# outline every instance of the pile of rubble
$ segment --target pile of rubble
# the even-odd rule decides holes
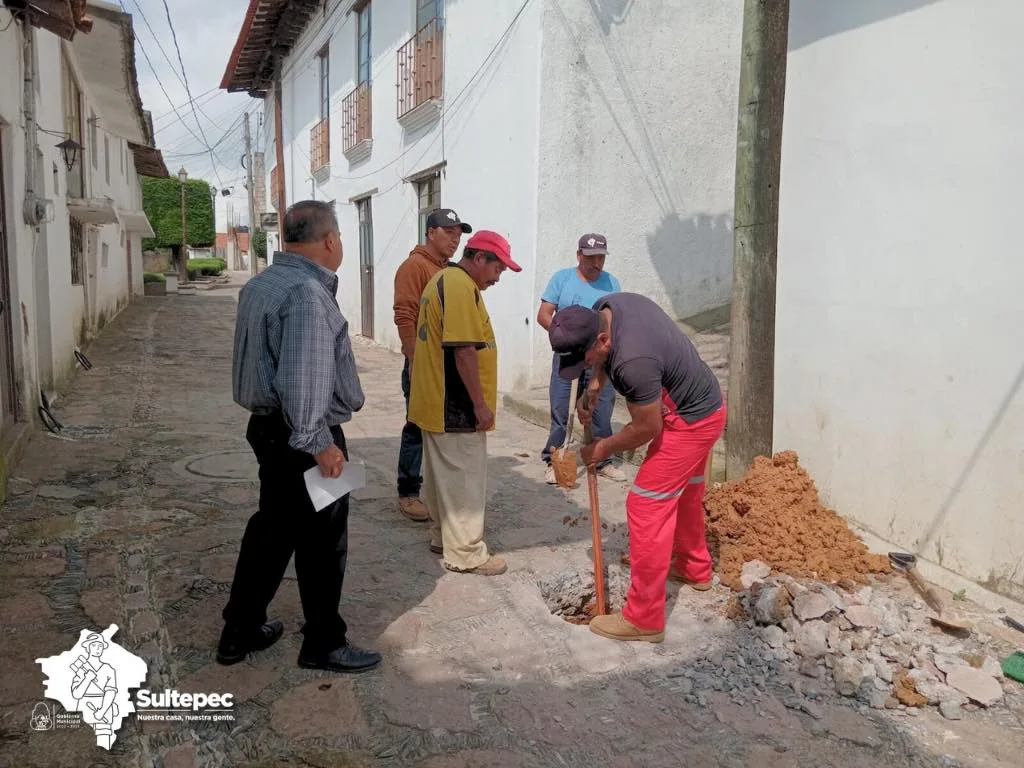
[[[726,610],[731,618],[746,617],[759,634],[766,659],[797,666],[807,684],[793,683],[798,699],[790,705],[814,714],[813,700],[829,690],[877,709],[901,709],[912,715],[916,707],[937,706],[945,718],[960,719],[963,709],[992,706],[1004,697],[1003,672],[997,660],[983,652],[984,638],[972,637],[963,641],[930,631],[924,604],[919,600],[886,594],[874,587],[850,585],[851,591],[817,581],[800,581],[788,575],[770,575],[771,568],[758,560],[743,565],[741,580],[744,590],[733,596]]]

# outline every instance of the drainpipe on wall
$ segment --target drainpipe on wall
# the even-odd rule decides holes
[[[20,20],[23,28],[23,40],[24,98],[23,109],[26,137],[26,179],[23,212],[25,223],[37,228],[45,216],[45,202],[38,197],[36,187],[36,157],[38,150],[38,139],[34,82],[36,74],[35,69],[35,31],[26,15]]]

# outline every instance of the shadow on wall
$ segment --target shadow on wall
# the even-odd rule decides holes
[[[854,3],[847,0],[790,0],[789,50],[794,51],[823,39],[907,13],[939,2],[939,0],[858,0]],[[591,0],[591,2],[616,3],[626,0]]]
[[[626,19],[636,0],[588,0],[594,15],[605,35],[610,34],[613,25],[622,24]]]
[[[682,319],[713,307],[695,305],[692,297],[683,293],[680,287],[685,285],[702,297],[723,296],[721,303],[727,303],[730,290],[731,276],[731,262],[727,258],[723,263],[722,253],[731,253],[733,241],[733,220],[731,215],[724,213],[715,215],[700,213],[685,219],[673,212],[666,216],[659,227],[646,238],[651,261],[664,287],[677,319]]]

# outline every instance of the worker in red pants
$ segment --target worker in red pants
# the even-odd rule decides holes
[[[701,588],[711,584],[713,564],[706,544],[702,501],[705,485],[704,470],[711,450],[724,428],[727,411],[717,379],[678,325],[648,297],[631,293],[619,293],[600,298],[591,309],[570,306],[555,314],[548,335],[553,349],[559,356],[559,375],[568,379],[578,378],[585,368],[592,368],[591,382],[576,408],[581,422],[587,424],[606,380],[625,398],[632,421],[619,432],[583,447],[582,456],[589,467],[612,455],[651,443],[626,501],[630,541],[631,581],[623,612],[593,618],[590,631],[611,639],[656,642],[664,640],[666,581],[670,577]]]

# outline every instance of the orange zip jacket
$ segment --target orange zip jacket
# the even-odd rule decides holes
[[[425,246],[417,245],[396,271],[394,281],[394,321],[402,341],[415,338],[421,296],[426,285],[435,274],[445,266],[446,262],[434,258]]]

